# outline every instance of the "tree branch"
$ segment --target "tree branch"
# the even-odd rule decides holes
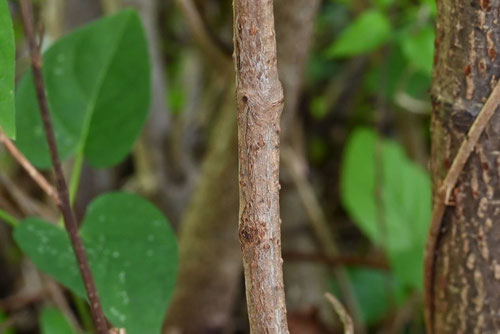
[[[42,59],[39,46],[37,45],[33,25],[33,17],[31,3],[27,0],[20,0],[24,28],[30,52],[33,75],[37,96],[46,137],[48,143],[55,176],[57,192],[60,200],[58,206],[64,218],[65,226],[70,238],[75,254],[90,304],[90,307],[96,329],[98,334],[108,334],[108,328],[96,287],[90,269],[82,240],[79,235],[77,221],[74,213],[70,205],[68,190],[59,158],[55,136],[50,116],[48,103],[45,91],[42,69]]]
[[[280,119],[283,108],[283,90],[278,76],[275,31],[272,0],[234,0],[234,23],[235,65],[237,86],[236,95],[238,110],[240,206],[239,231],[244,266],[248,312],[251,333],[288,333],[281,255],[281,222],[279,212],[279,147]]]

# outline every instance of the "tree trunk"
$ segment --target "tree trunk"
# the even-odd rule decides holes
[[[240,198],[239,235],[243,257],[248,313],[251,333],[288,333],[282,269],[279,200],[279,148],[280,118],[283,108],[283,91],[278,75],[276,45],[274,26],[273,0],[234,0],[234,31],[236,83],[236,98],[238,109],[238,135]]]
[[[431,277],[428,307],[428,326],[432,333],[497,333],[500,326],[498,311],[500,307],[500,224],[496,224],[500,214],[500,159],[498,145],[500,141],[500,116],[497,111],[481,136],[462,173],[453,192],[455,205],[447,208],[441,224],[442,228],[434,254],[435,262]],[[496,83],[500,74],[500,60],[497,56],[500,44],[500,32],[498,18],[500,2],[487,0],[469,1],[440,0],[438,4],[435,63],[432,92],[433,109],[432,118],[432,161],[431,165],[435,197],[465,135]]]

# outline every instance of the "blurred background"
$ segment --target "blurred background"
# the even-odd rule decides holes
[[[423,333],[422,272],[424,246],[431,208],[431,184],[427,171],[429,148],[430,85],[433,59],[435,5],[434,0],[274,0],[280,78],[285,92],[285,108],[282,119],[281,154],[281,209],[285,284],[291,333],[343,333],[342,324],[324,296],[325,291],[334,294],[343,302],[353,319],[357,333]],[[165,318],[165,333],[248,333],[248,329],[237,227],[238,213],[237,141],[234,75],[232,60],[232,4],[230,0],[38,0],[34,2],[37,22],[44,27],[44,47],[81,25],[129,6],[138,10],[148,38],[152,69],[152,103],[147,123],[130,156],[114,168],[96,169],[84,164],[82,178],[74,206],[81,220],[90,201],[102,192],[121,189],[146,196],[165,214],[177,233],[180,257],[178,281]],[[69,322],[85,329],[86,306],[76,301],[66,289],[41,272],[22,254],[13,240],[11,227],[0,220],[0,333],[47,333],[40,315],[49,309],[44,321],[56,321],[60,311]],[[57,221],[59,211],[1,146],[0,149],[0,208],[18,219],[34,215]],[[17,78],[30,66],[17,1],[9,1],[13,16],[17,50]],[[72,160],[64,165],[70,172]]]

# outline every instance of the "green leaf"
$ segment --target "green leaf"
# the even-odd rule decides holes
[[[59,151],[62,158],[66,159],[76,152],[82,151],[90,164],[96,167],[106,167],[120,162],[130,151],[145,121],[149,107],[150,91],[149,57],[143,29],[137,14],[129,9],[112,16],[99,20],[69,34],[54,44],[44,55],[44,77]],[[18,146],[25,155],[38,167],[45,168],[51,165],[34,90],[32,76],[29,72],[21,81],[16,94]]]
[[[66,318],[61,312],[56,309],[52,308],[47,308],[42,311],[40,319],[41,325],[41,330],[42,334],[76,334],[69,322]]]
[[[434,31],[432,27],[426,25],[426,27],[417,32],[406,37],[401,40],[401,45],[403,53],[410,63],[417,69],[431,77],[433,64],[434,46]]]
[[[341,193],[343,204],[351,216],[361,229],[370,239],[378,242],[381,238],[377,222],[377,208],[375,198],[375,147],[377,138],[375,133],[370,130],[362,128],[354,132],[349,139],[345,149],[342,165],[341,184]]]
[[[375,243],[384,247],[387,253],[392,267],[398,279],[407,286],[416,289],[422,289],[424,248],[431,211],[431,185],[429,175],[406,157],[400,145],[393,141],[378,139],[376,134],[372,130],[364,129],[358,129],[352,135],[348,142],[342,165],[341,195],[343,204],[353,219],[364,233]],[[380,187],[377,198],[376,184]]]
[[[14,139],[16,134],[15,123],[14,94],[15,64],[15,54],[14,33],[9,8],[7,0],[0,0],[0,85],[0,126],[7,135],[8,136]]]
[[[175,235],[162,213],[146,200],[135,195],[123,193],[110,193],[99,197],[90,204],[80,232],[85,245],[90,264],[107,317],[115,327],[126,328],[128,334],[155,334],[160,333],[165,313],[174,288],[178,262]],[[24,220],[15,230],[14,237],[21,248],[39,268],[82,297],[86,296],[74,255],[67,234],[62,228],[35,218]]]
[[[390,39],[391,27],[389,20],[382,12],[375,10],[369,10],[357,18],[341,33],[339,37],[327,51],[327,54],[331,57],[347,57],[366,53],[372,51]]]

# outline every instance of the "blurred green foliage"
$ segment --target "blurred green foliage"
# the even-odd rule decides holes
[[[411,289],[418,290],[423,289],[423,259],[424,249],[431,212],[431,183],[428,174],[421,168],[407,158],[401,146],[397,142],[379,139],[374,131],[366,129],[357,129],[351,136],[345,150],[342,168],[341,185],[341,195],[343,204],[355,222],[374,244],[378,245],[386,251],[392,268],[397,278],[405,286]]]

